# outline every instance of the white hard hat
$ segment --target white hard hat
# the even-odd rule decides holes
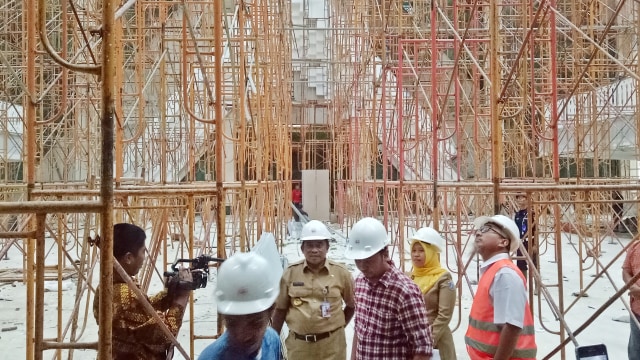
[[[270,265],[271,270],[269,274],[273,277],[274,281],[279,282],[283,272],[286,267],[283,263],[283,256],[278,251],[274,235],[269,232],[264,232],[261,236],[257,243],[251,250],[252,253],[262,256]]]
[[[442,252],[444,248],[444,240],[436,230],[430,227],[423,227],[414,233],[410,238],[410,240],[415,240],[429,244],[430,244],[436,247],[438,252]]]
[[[325,225],[321,222],[317,220],[311,220],[302,227],[300,241],[311,240],[327,240],[332,238],[331,234]]]
[[[475,219],[474,224],[475,228],[479,228],[483,226],[488,223],[492,223],[498,225],[505,233],[510,239],[510,247],[509,252],[511,253],[515,251],[519,248],[520,242],[519,230],[518,227],[514,221],[508,217],[503,215],[495,215],[493,216],[482,216]]]
[[[242,315],[258,313],[271,307],[279,293],[279,280],[270,274],[275,270],[260,254],[250,253],[236,253],[224,261],[219,267],[216,293],[215,291],[218,312],[227,315]]]
[[[369,217],[360,220],[354,224],[347,240],[347,245],[345,253],[345,258],[359,260],[368,258],[375,254],[388,245],[387,231],[382,223],[376,219]]]

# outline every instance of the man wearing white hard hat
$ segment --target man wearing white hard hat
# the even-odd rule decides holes
[[[351,360],[376,360],[380,359],[391,360],[429,360],[432,355],[432,338],[422,293],[416,284],[389,260],[387,231],[381,222],[373,218],[363,218],[354,225],[349,234],[345,257],[355,260],[356,265],[361,272],[355,282],[356,305],[354,334]]]
[[[527,298],[526,280],[509,255],[520,247],[519,229],[513,220],[503,215],[489,216],[478,217],[474,223],[476,229],[475,238],[475,248],[483,260],[480,270],[480,278],[469,317],[469,324],[465,337],[468,354],[472,360],[505,360],[509,359],[530,360],[536,359],[535,329]]]
[[[344,265],[332,261],[326,258],[329,247],[329,240],[332,236],[326,226],[321,221],[313,220],[305,224],[301,231],[301,249],[306,259],[290,265],[284,273],[280,283],[280,294],[277,299],[272,326],[279,333],[285,320],[290,332],[285,342],[288,360],[346,360],[346,341],[344,328],[352,318],[355,308],[352,276]]]
[[[236,253],[223,262],[218,271],[218,281],[215,293],[218,313],[222,314],[226,329],[222,336],[206,348],[199,356],[199,360],[282,360],[281,342],[277,333],[268,326],[273,309],[273,305],[279,291],[278,280],[282,270],[257,253]]]

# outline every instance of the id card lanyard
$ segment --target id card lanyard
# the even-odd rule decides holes
[[[323,295],[323,300],[321,304],[321,313],[323,318],[329,318],[331,315],[330,308],[330,304],[327,298],[329,287],[325,286],[322,291]]]

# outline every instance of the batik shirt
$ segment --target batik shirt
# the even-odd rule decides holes
[[[355,314],[355,329],[358,341],[356,360],[405,360],[417,354],[432,356],[432,339],[430,326],[425,326],[428,322],[422,293],[412,280],[393,266],[380,279],[377,283],[373,284],[360,273],[355,282],[356,309]]]
[[[151,315],[146,312],[141,302],[145,300],[139,299],[126,283],[116,283],[113,289],[112,353],[114,360],[127,359],[136,360],[140,359],[155,360],[166,360],[166,352],[171,344],[171,340],[166,336],[161,327]],[[185,310],[183,306],[173,305],[165,290],[146,300],[151,304],[173,335],[176,336],[180,328]],[[93,310],[96,321],[98,321],[99,307],[99,298],[96,294]]]

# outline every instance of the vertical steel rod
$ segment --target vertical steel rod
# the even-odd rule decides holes
[[[217,196],[217,243],[218,257],[226,258],[225,243],[225,221],[226,217],[225,200],[225,193],[223,185],[224,177],[224,152],[223,143],[224,139],[223,134],[224,129],[223,114],[223,107],[222,88],[224,85],[224,80],[222,76],[222,60],[223,52],[222,41],[223,35],[222,28],[223,24],[222,17],[223,6],[222,1],[214,1],[214,9],[213,13],[214,17],[214,50],[215,54],[214,58],[215,100],[215,140],[215,152],[216,156],[215,163],[215,173]]]
[[[111,301],[113,296],[113,173],[114,151],[114,122],[116,87],[115,81],[116,73],[116,38],[114,32],[116,0],[103,0],[102,7],[102,39],[103,43],[102,64],[102,90],[101,125],[102,135],[101,152],[102,156],[101,163],[101,176],[100,191],[103,207],[101,214],[101,238],[100,247],[101,253],[100,262],[99,343],[98,360],[110,360],[112,356],[112,319],[113,313]]]
[[[36,24],[36,0],[26,0],[24,3],[26,20],[24,26],[27,30],[26,73],[26,85],[28,92],[25,96],[24,102],[25,116],[25,124],[26,128],[25,133],[24,146],[26,151],[24,167],[26,171],[25,179],[27,184],[27,201],[31,200],[31,191],[34,187],[35,179],[35,155],[36,133],[35,129],[36,119],[36,105],[29,94],[34,94],[36,90],[36,51],[37,47],[36,32],[37,28],[31,24]],[[33,238],[27,238],[27,247],[26,262],[24,267],[26,271],[26,291],[27,295],[26,314],[26,358],[30,360],[34,358],[34,342],[35,337],[34,328],[35,324],[34,311],[34,274],[33,270],[35,246]],[[33,231],[33,220],[29,220],[29,231]]]
[[[490,59],[490,72],[489,76],[491,80],[490,93],[490,111],[491,133],[492,148],[491,152],[492,160],[491,168],[493,187],[494,213],[498,214],[500,210],[500,194],[499,187],[503,174],[503,156],[502,151],[503,147],[502,132],[500,117],[500,105],[498,97],[501,89],[501,80],[500,65],[498,57],[500,45],[499,28],[498,1],[489,1],[489,23],[488,21],[490,41],[489,45]]]
[[[45,227],[46,213],[39,213],[35,215],[36,227],[36,236],[35,240],[36,246],[36,266],[35,303],[35,336],[34,347],[35,349],[34,360],[43,360],[44,322],[44,313],[45,309],[44,298],[45,266]]]

